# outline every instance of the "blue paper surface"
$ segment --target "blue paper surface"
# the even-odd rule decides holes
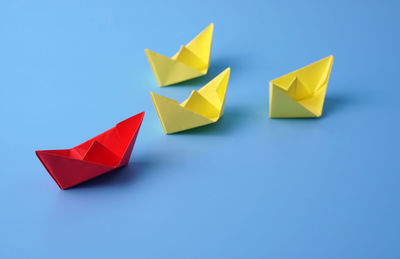
[[[7,258],[267,258],[386,258],[399,258],[400,205],[399,124],[399,4],[395,1],[83,1],[19,1],[0,2],[0,144],[1,170],[0,193],[0,258]],[[60,191],[33,152],[38,149],[70,148],[112,127],[118,122],[142,111],[147,112],[129,166],[66,191]],[[268,119],[268,82],[273,79],[331,54],[335,57],[322,119]],[[182,102],[193,89],[198,89],[228,66],[232,69],[223,118],[216,124],[175,135],[164,135],[150,97],[150,91]],[[144,53],[145,47],[170,56],[211,22],[216,23],[209,73],[204,77],[166,88],[159,88]]]

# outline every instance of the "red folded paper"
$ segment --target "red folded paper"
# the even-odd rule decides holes
[[[144,111],[117,124],[116,126],[93,138],[71,149],[57,150],[49,150],[35,151],[39,159],[52,177],[61,189],[66,189],[110,171],[127,165],[135,143],[138,132],[144,116]]]

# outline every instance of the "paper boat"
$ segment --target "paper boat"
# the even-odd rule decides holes
[[[144,111],[134,116],[119,123],[114,127],[95,137],[71,149],[55,150],[50,150],[36,151],[36,154],[49,173],[61,189],[66,189],[93,178],[128,164],[135,141],[144,116]]]
[[[185,46],[181,46],[180,50],[171,58],[162,55],[145,48],[145,52],[150,64],[159,86],[165,86],[202,76],[207,74],[210,58],[212,41],[213,31],[213,25],[212,23],[207,27],[201,33]]]
[[[165,133],[168,134],[174,133],[201,126],[214,123],[223,115],[224,110],[225,98],[230,72],[230,68],[227,68],[198,91],[193,90],[189,98],[180,104],[174,100],[161,96],[151,92],[151,96],[158,115]]]
[[[333,61],[333,56],[329,56],[307,66],[278,78],[271,81],[270,84],[270,112],[269,114],[271,118],[297,118],[320,117],[322,113],[325,96],[326,91]]]

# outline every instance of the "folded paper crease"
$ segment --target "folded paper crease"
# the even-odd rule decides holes
[[[141,124],[144,116],[144,111],[117,124],[116,126],[93,138],[71,149],[51,150],[46,150],[36,151],[36,154],[49,173],[61,189],[66,189],[85,181],[123,166],[127,165]]]
[[[198,91],[194,90],[187,99],[180,104],[176,101],[151,92],[151,97],[161,123],[164,131],[166,134],[170,134],[201,126],[216,122],[223,115],[224,109],[226,92],[230,73],[230,68],[227,68]]]
[[[271,81],[270,82],[270,107],[269,114],[271,118],[296,118],[319,117],[322,115],[323,106],[327,87],[333,62],[333,56],[329,56],[325,58],[285,75]]]
[[[147,49],[144,50],[150,64],[159,86],[165,86],[177,83],[198,77],[207,74],[210,60],[213,31],[214,24],[212,23],[185,46],[181,46],[178,52],[170,58]]]

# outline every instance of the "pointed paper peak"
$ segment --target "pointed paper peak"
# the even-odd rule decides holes
[[[294,77],[297,77],[301,79],[301,83],[307,86],[311,92],[313,92],[323,85],[329,78],[330,73],[333,61],[333,56],[328,56],[294,71],[279,77],[270,81],[270,85],[274,85],[284,90],[288,90],[289,87]]]
[[[132,134],[136,133],[136,132],[139,128],[140,127],[144,117],[145,113],[146,112],[141,112],[137,114],[120,122],[116,125],[117,130],[121,133],[122,132],[127,132],[125,131],[132,132]]]
[[[219,110],[220,110],[219,117],[222,116],[224,108],[224,104],[230,73],[230,68],[227,68],[204,86],[198,91],[203,97],[215,107]]]
[[[213,30],[214,26],[212,22],[209,26],[208,26],[202,31],[192,40],[185,46],[202,60],[204,64],[206,64],[208,69],[208,67],[210,58],[212,41],[213,35]]]
[[[40,151],[39,150],[35,151],[35,152],[38,158],[47,171],[54,180],[61,190],[65,189],[65,185],[64,187],[61,181],[60,183],[60,180],[54,174],[52,170],[52,162],[56,159],[49,154],[47,150]]]
[[[82,160],[107,166],[111,166],[112,167],[117,166],[122,157],[122,154],[116,154],[110,150],[110,149],[99,142],[95,140],[90,147],[86,153]]]
[[[208,69],[208,65],[203,62],[198,56],[185,46],[182,45],[180,49],[172,58],[174,60],[181,62],[186,65],[202,72],[202,73],[206,73],[207,69]]]
[[[174,100],[157,94],[152,92],[150,92],[151,97],[156,105],[157,103],[162,102],[170,102],[178,104],[178,102]]]
[[[333,55],[331,55],[316,61],[312,63],[307,66],[304,67],[319,65],[320,64],[326,64],[324,65],[328,66],[332,65],[334,59]]]
[[[312,92],[307,86],[303,84],[297,76],[295,76],[287,89],[287,94],[292,98],[297,101],[307,98],[312,96]]]
[[[118,123],[117,126],[122,125],[127,125],[129,123],[141,123],[144,117],[145,113],[144,111],[142,112],[141,112],[133,116]]]
[[[155,93],[154,92],[150,92],[151,97],[154,98],[152,97],[157,98],[158,97],[162,97],[162,96]]]
[[[229,67],[225,69],[225,70],[220,73],[208,83],[203,87],[205,87],[211,84],[215,84],[216,89],[217,88],[224,84],[224,79],[229,78],[230,74],[230,67]]]
[[[199,94],[197,90],[192,90],[192,92],[190,94],[188,99],[189,99],[194,95]]]
[[[225,76],[229,76],[230,74],[231,68],[230,67],[226,68],[223,72],[220,73],[223,74]]]
[[[56,150],[39,150],[34,152],[38,155],[43,155],[48,156],[46,155],[56,156],[71,157],[76,158],[75,154],[70,152],[70,150],[66,149],[60,149]]]
[[[218,118],[219,113],[219,109],[212,104],[203,96],[197,91],[193,90],[189,98],[183,103],[180,105],[183,107],[208,119],[213,120],[217,120]]]
[[[208,29],[213,30],[214,28],[214,23],[212,22],[204,29],[207,30]]]
[[[321,64],[322,65],[329,69],[330,69],[331,65],[332,66],[334,58],[333,55],[329,55],[331,56],[328,56],[317,61],[309,65],[310,66],[317,66]]]
[[[201,31],[196,37],[200,36],[202,34],[211,32],[212,34],[214,27],[214,23],[211,23]]]
[[[226,69],[222,71],[219,75],[223,75],[230,74],[231,69],[232,68],[228,67]]]
[[[146,55],[148,55],[152,53],[156,53],[155,52],[150,50],[146,48],[145,50],[144,50]]]
[[[46,152],[47,151],[36,150],[35,153],[39,159],[41,163],[45,166],[46,170],[50,172],[47,166],[45,165],[49,162],[48,155]]]
[[[330,55],[303,68],[304,72],[302,72],[306,75],[310,72],[320,76],[319,81],[318,79],[312,80],[306,81],[308,80],[302,80],[305,84],[310,87],[314,87],[310,90],[316,91],[317,90],[328,82],[330,75],[333,63],[334,58],[333,55]]]
[[[157,93],[150,92],[151,97],[152,99],[156,99],[161,95],[155,94]]]
[[[221,80],[219,85],[217,86],[216,90],[220,98],[222,98],[226,95],[225,94],[227,87],[230,75],[230,72],[231,70],[229,66],[228,68],[224,70],[221,74],[222,80]]]
[[[130,118],[142,118],[142,120],[145,114],[145,112],[143,111],[139,113],[132,117]]]
[[[50,152],[48,152],[45,150],[36,150],[35,153],[39,158],[42,158],[43,154],[45,157],[45,155]]]
[[[135,115],[117,124],[116,127],[118,133],[119,139],[123,148],[124,152],[126,147],[130,143],[132,139],[138,132],[143,120],[145,112],[141,112],[141,113]]]
[[[220,95],[224,95],[229,80],[230,72],[230,67],[228,67],[205,85],[198,91],[202,94],[206,96],[207,95],[212,95],[216,92],[221,97],[219,98],[223,97]]]

